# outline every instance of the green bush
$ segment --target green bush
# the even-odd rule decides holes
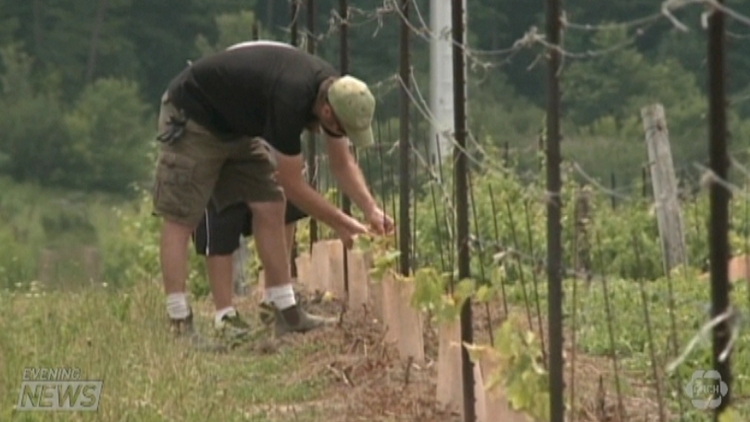
[[[102,212],[110,212],[116,219],[116,228],[110,231],[106,230],[99,230],[99,243],[104,257],[103,264],[103,279],[114,286],[121,286],[143,282],[154,282],[161,283],[161,273],[159,255],[159,240],[162,220],[152,215],[152,198],[149,191],[137,187],[136,192],[137,199],[126,206],[118,206]],[[189,268],[188,287],[195,296],[202,297],[207,295],[210,291],[206,275],[204,260],[191,250],[189,257]]]
[[[150,125],[147,113],[149,108],[139,97],[137,85],[129,81],[113,79],[102,79],[86,87],[78,99],[73,110],[65,116],[65,123],[70,141],[65,147],[65,153],[71,161],[64,179],[69,186],[115,192],[127,192],[132,183],[147,181],[151,171],[151,165],[148,154],[154,150],[156,143],[153,139],[154,125]]]
[[[48,185],[60,184],[67,170],[68,162],[63,152],[69,139],[64,127],[62,106],[53,98],[41,95],[11,100],[0,98],[0,131],[3,135],[0,139],[0,153],[5,157],[1,168],[4,173],[19,181],[37,182]]]
[[[60,255],[60,259],[53,269],[46,273],[51,278],[46,281],[80,284],[83,279],[81,256],[82,248],[97,246],[97,229],[92,221],[94,207],[100,199],[97,195],[84,196],[79,193],[45,188],[29,183],[19,184],[7,178],[0,178],[0,190],[4,193],[0,198],[0,217],[4,224],[0,225],[0,273],[4,274],[0,285],[8,287],[31,282],[40,276],[40,266],[42,255],[48,252]]]
[[[154,149],[153,133],[155,125],[151,120],[150,109],[139,97],[139,87],[132,81],[113,79],[100,79],[85,87],[71,107],[59,100],[60,87],[53,84],[38,87],[33,84],[31,60],[21,49],[11,46],[0,50],[0,56],[6,72],[0,76],[2,91],[0,98],[0,160],[0,171],[19,181],[35,182],[48,186],[125,193],[131,184],[146,181],[150,168],[148,153]]]

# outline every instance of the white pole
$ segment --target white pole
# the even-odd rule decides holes
[[[432,162],[437,164],[438,154],[438,147],[443,162],[447,162],[451,159],[453,148],[452,136],[453,132],[453,117],[454,113],[453,100],[453,69],[451,31],[451,2],[444,0],[430,0],[430,26],[434,37],[430,44],[430,92],[429,99],[431,112],[435,119],[434,125],[430,125],[430,141],[431,149],[430,153]],[[466,0],[464,0],[464,10],[466,10]],[[465,14],[464,21],[467,19]]]

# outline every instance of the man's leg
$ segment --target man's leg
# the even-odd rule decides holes
[[[285,212],[285,237],[287,248],[287,261],[290,267],[289,271],[291,276],[291,266],[294,243],[294,238],[296,230],[296,222],[307,217],[307,215],[291,203],[287,202]],[[285,289],[281,290],[273,288],[269,289],[267,285],[265,291],[264,303],[269,304],[274,303],[274,293],[281,291],[281,294],[288,293]],[[291,279],[292,283],[295,281],[292,277]]]
[[[188,271],[188,245],[192,231],[198,223],[220,174],[221,168],[228,155],[218,147],[220,143],[216,138],[203,128],[188,119],[180,129],[172,119],[180,114],[170,102],[166,93],[162,98],[158,127],[160,138],[165,135],[167,143],[161,144],[156,168],[153,203],[153,213],[163,218],[160,243],[160,261],[165,291],[167,295],[166,303],[167,311],[172,327],[182,334],[188,334],[195,345],[208,350],[218,350],[214,345],[205,343],[194,331],[192,321],[193,315],[187,300],[186,289],[186,282]]]
[[[291,280],[290,261],[285,233],[286,215],[284,195],[275,178],[276,169],[271,156],[271,150],[266,148],[260,140],[254,139],[242,147],[246,153],[244,160],[236,163],[233,180],[228,186],[229,192],[214,192],[219,198],[230,198],[240,196],[246,199],[252,214],[252,231],[255,239],[256,249],[265,273],[265,297],[261,307],[261,319],[265,324],[275,319],[277,336],[290,332],[306,332],[336,320],[318,317],[302,311],[296,300]]]
[[[167,295],[166,302],[168,316],[170,320],[171,329],[178,335],[187,336],[194,348],[208,352],[225,352],[225,347],[202,337],[195,331],[193,323],[193,314],[187,298],[186,287],[186,282],[188,270],[188,245],[192,231],[190,226],[174,222],[164,219],[162,227],[160,245],[160,256],[162,273],[165,290]]]
[[[262,318],[268,323],[277,319],[277,333],[281,334],[291,331],[305,332],[333,321],[311,315],[299,310],[291,280],[287,245],[289,236],[294,234],[294,223],[284,225],[285,236],[278,236],[278,226],[285,223],[288,218],[298,219],[302,217],[287,212],[287,217],[282,219],[283,201],[243,204],[246,217],[251,222],[252,230],[242,229],[232,221],[237,222],[238,211],[236,206],[232,206],[218,213],[213,209],[209,209],[204,220],[196,229],[194,239],[197,254],[207,256],[208,273],[218,317],[223,307],[232,309],[232,285],[233,265],[231,253],[237,248],[240,234],[253,235],[258,253],[266,274],[265,296],[263,302]],[[217,328],[224,330],[229,325],[223,318],[216,323]],[[231,340],[239,340],[245,335],[235,335],[236,330],[232,327]],[[287,250],[287,254],[278,254],[279,250]],[[246,211],[252,208],[252,214]],[[278,311],[281,315],[275,316]]]
[[[241,235],[252,236],[252,214],[246,203],[228,206],[219,213],[213,205],[208,207],[204,216],[193,235],[196,254],[205,256],[209,281],[216,311],[215,326],[220,327],[225,318],[234,316],[236,311],[232,303],[234,260],[232,255],[240,245],[239,241]],[[295,231],[295,222],[305,216],[302,212],[295,209],[287,203],[285,232],[288,253],[291,254]]]
[[[255,206],[253,210],[253,228],[259,254],[264,265],[265,275],[265,294],[261,309],[261,320],[267,324],[275,320],[276,334],[281,335],[291,332],[306,332],[327,325],[331,325],[336,322],[336,318],[325,318],[308,313],[302,309],[296,298],[292,283],[287,239],[293,225],[289,223],[285,228],[286,236],[278,236],[278,232],[267,229],[273,225],[278,224],[279,214],[272,208],[259,207]],[[263,219],[259,217],[261,212],[266,213],[269,220],[267,224],[262,224]],[[267,266],[267,262],[274,266],[270,272]],[[284,253],[275,253],[280,250]]]
[[[286,236],[279,236],[280,232],[285,231],[284,210],[285,202],[256,202],[248,204],[252,212],[252,227],[257,251],[265,272],[265,288],[287,286],[291,287],[291,276],[290,272]]]
[[[290,223],[284,226],[284,242],[286,246],[286,271],[289,275],[289,283],[285,284],[278,281],[278,279],[268,275],[268,271],[264,266],[265,276],[264,295],[263,302],[270,304],[279,302],[286,306],[292,306],[296,304],[296,299],[292,302],[287,301],[289,297],[295,299],[291,265],[292,248],[294,240],[294,229],[295,223]],[[255,238],[255,242],[257,250],[260,257],[260,247],[258,242],[262,242],[256,234]],[[253,231],[255,231],[255,222],[253,218]]]
[[[216,321],[217,325],[226,316],[230,316],[236,311],[233,305],[233,287],[232,282],[234,274],[234,263],[232,254],[223,251],[216,254],[212,253],[206,256],[207,269],[209,281],[216,311]],[[285,226],[286,239],[288,256],[291,256],[296,223],[290,223]],[[221,235],[226,236],[230,233],[226,232],[221,233],[217,230],[211,230],[211,238]],[[199,251],[198,253],[204,255],[206,254]],[[206,242],[205,237],[201,242]],[[197,238],[196,236],[196,244],[198,244]]]
[[[250,213],[246,204],[238,203],[218,212],[212,204],[207,207],[203,218],[196,229],[193,237],[196,254],[206,256],[207,272],[215,308],[214,328],[227,340],[234,342],[245,340],[250,333],[248,324],[243,321],[232,303],[233,288],[234,262],[232,254],[240,247],[240,236],[248,234]]]
[[[208,276],[216,312],[216,322],[220,321],[224,316],[235,312],[232,300],[233,263],[233,255],[211,255],[206,258]]]
[[[178,221],[185,216],[181,209],[175,205],[175,197],[176,185],[167,181],[174,179],[174,173],[179,172],[181,167],[174,165],[180,157],[168,146],[162,146],[158,159],[154,184],[155,190],[153,201],[155,213],[163,215],[162,226],[160,236],[160,262],[164,287],[167,298],[167,311],[170,318],[173,322],[180,321],[188,322],[191,314],[185,293],[185,285],[187,277],[188,242],[193,228]],[[178,113],[169,102],[166,92],[161,99],[158,123],[158,130],[161,135],[170,131],[169,118]],[[174,214],[178,215],[177,219],[171,219]],[[181,163],[185,164],[185,159],[181,159]]]
[[[233,276],[234,264],[232,255],[221,254],[223,255],[211,255],[206,257],[207,271],[215,307],[214,327],[218,335],[234,346],[249,340],[251,334],[250,325],[243,320],[232,302],[233,284]]]
[[[232,308],[233,253],[240,247],[240,236],[249,234],[249,225],[250,213],[246,204],[238,203],[225,208],[220,213],[212,203],[208,206],[202,219],[193,235],[196,254],[206,257],[207,270],[218,321],[223,316],[219,313],[231,313]]]
[[[290,266],[293,264],[296,229],[296,222],[308,217],[308,215],[291,203],[287,202],[287,206],[285,216],[285,220],[287,224],[285,228],[286,237],[288,254]]]
[[[325,321],[302,312],[299,308],[292,285],[286,236],[280,236],[277,227],[284,227],[283,203],[249,203],[253,216],[253,230],[257,251],[265,272],[265,294],[263,311],[276,313],[277,333],[282,334],[289,331],[297,331],[304,332],[321,326]],[[268,321],[268,314],[263,318]]]
[[[198,139],[201,135],[184,129],[180,138],[170,140],[170,144],[161,145],[155,173],[153,205],[154,213],[162,217],[162,226],[160,234],[160,263],[166,298],[166,308],[173,328],[180,332],[192,330],[192,312],[187,300],[186,289],[186,281],[188,274],[188,243],[193,229],[188,206],[183,206],[182,202],[194,202],[194,198],[189,198],[182,193],[193,187],[194,181],[190,176],[197,165],[197,155],[193,149],[186,147],[188,141]],[[171,125],[170,119],[179,113],[168,100],[168,96],[165,92],[161,100],[158,122],[158,130],[160,134],[175,133],[175,127]]]
[[[188,252],[188,244],[192,231],[192,227],[164,219],[162,225],[160,244],[160,260],[164,286],[167,297],[167,310],[170,318],[174,321],[183,321],[192,315],[185,292],[186,288]]]

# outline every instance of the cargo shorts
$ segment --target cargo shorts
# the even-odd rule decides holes
[[[173,222],[195,228],[201,220],[208,204],[212,202],[219,211],[236,202],[281,202],[285,200],[283,192],[276,179],[276,167],[272,149],[260,138],[245,137],[231,142],[223,141],[202,126],[188,119],[181,137],[173,143],[161,143],[155,173],[153,192],[153,213]],[[177,117],[180,113],[170,102],[166,92],[162,98],[158,124],[159,134],[167,130],[170,117]]]

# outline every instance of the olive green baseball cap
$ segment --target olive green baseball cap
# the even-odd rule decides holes
[[[328,101],[347,136],[353,145],[357,147],[365,147],[374,144],[372,125],[376,102],[366,83],[351,76],[342,76],[332,83],[328,91]]]

